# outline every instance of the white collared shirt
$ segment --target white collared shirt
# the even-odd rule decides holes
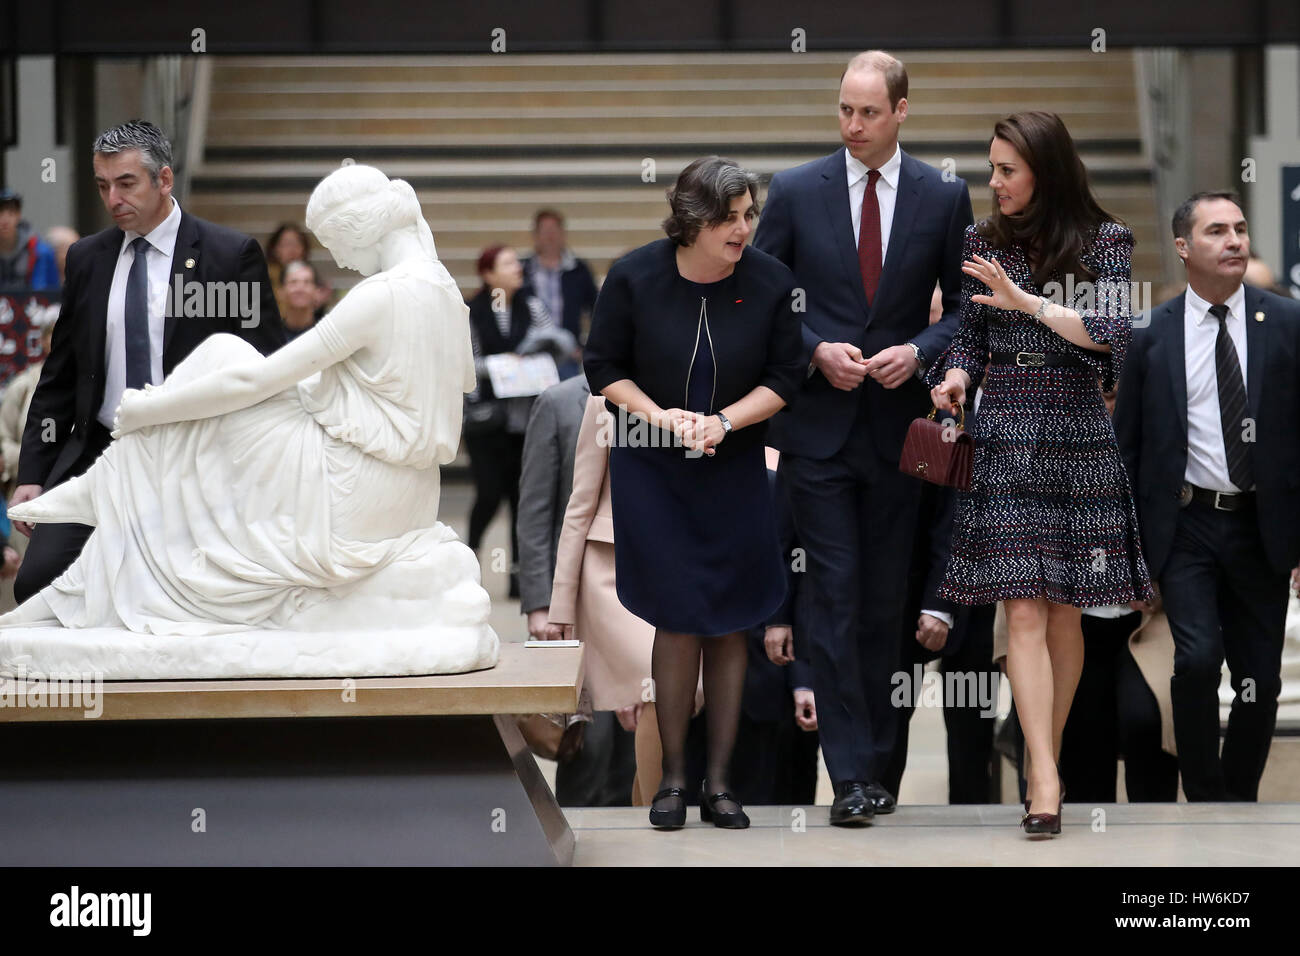
[[[110,289],[107,310],[105,354],[105,385],[103,401],[96,417],[107,428],[111,429],[116,411],[126,387],[125,328],[125,297],[129,274],[136,255],[130,244],[141,235],[129,229],[124,235]],[[178,202],[173,198],[171,211],[163,221],[144,237],[149,243],[147,266],[151,382],[156,385],[163,381],[163,351],[165,312],[170,289],[171,267],[182,212]]]
[[[1194,485],[1212,490],[1233,493],[1245,490],[1237,488],[1229,479],[1219,403],[1215,347],[1219,326],[1218,320],[1208,312],[1211,304],[1200,297],[1189,286],[1186,290],[1184,316],[1188,435],[1188,451],[1185,480]],[[1229,311],[1225,324],[1240,361],[1243,387],[1246,383],[1247,353],[1244,286],[1240,286],[1226,301]]]
[[[876,183],[876,194],[880,210],[881,224],[880,228],[882,265],[888,249],[901,169],[901,147],[896,145],[895,154],[879,169],[880,175]],[[862,209],[869,169],[845,149],[849,199],[855,246],[860,236]]]

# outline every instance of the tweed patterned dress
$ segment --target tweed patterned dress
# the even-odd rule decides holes
[[[1078,312],[1092,340],[1111,344],[1109,353],[1082,349],[1023,312],[1001,310],[972,302],[971,295],[990,293],[978,280],[963,274],[963,319],[949,350],[934,363],[926,376],[932,386],[941,382],[948,368],[961,368],[971,376],[970,396],[982,382],[983,392],[971,429],[975,444],[971,489],[958,495],[949,568],[938,595],[965,605],[1044,596],[1052,602],[1080,607],[1120,604],[1153,597],[1148,570],[1142,557],[1135,506],[1098,379],[1109,389],[1118,378],[1132,330],[1128,298],[1101,293],[1129,288],[1133,234],[1121,224],[1105,223],[1082,254],[1084,264],[1097,273],[1092,297],[1078,276],[1072,297],[1069,284],[1054,298],[1035,284],[1023,249],[996,250],[970,226],[966,232],[963,260],[996,258],[1010,279],[1023,289],[1065,303]],[[989,352],[1066,352],[1082,360],[1081,366],[1029,367],[989,364]]]

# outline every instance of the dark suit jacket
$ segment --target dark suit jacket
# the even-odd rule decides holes
[[[584,260],[575,258],[573,267],[564,271],[560,278],[560,286],[563,303],[563,315],[553,317],[558,324],[571,332],[578,341],[582,342],[582,319],[584,314],[590,313],[596,300],[598,291],[590,268]],[[535,288],[536,256],[529,256],[522,261],[526,281]]]
[[[103,400],[105,384],[106,321],[109,293],[123,238],[121,229],[113,227],[72,244],[67,253],[65,286],[50,351],[30,405],[19,464],[18,483],[50,487],[89,468],[87,441]],[[221,331],[238,335],[267,355],[286,341],[262,250],[253,238],[182,212],[170,273],[172,277],[164,328],[163,369],[165,376],[207,336]],[[257,323],[245,329],[241,316],[172,315],[172,303],[179,299],[184,307],[186,283],[260,282]],[[46,425],[53,422],[53,441],[49,441]],[[217,311],[238,312],[218,307]]]
[[[521,610],[525,613],[549,606],[555,570],[556,553],[572,488],[576,444],[590,392],[585,377],[577,375],[543,391],[534,402],[524,440],[516,524],[517,530]]]
[[[1169,554],[1179,511],[1179,493],[1184,480],[1188,452],[1184,296],[1178,296],[1139,317],[1119,383],[1114,422],[1119,447],[1135,493],[1145,558],[1153,577],[1160,577]],[[1246,285],[1245,300],[1247,346],[1246,371],[1248,415],[1256,421],[1256,441],[1252,449],[1260,532],[1268,562],[1281,573],[1290,570],[1300,561],[1300,428],[1295,421],[1300,405],[1300,303]]]
[[[940,171],[903,152],[895,210],[876,301],[868,305],[863,287],[849,207],[845,152],[842,148],[831,155],[777,174],[771,182],[753,245],[786,263],[795,274],[795,285],[806,293],[802,332],[804,365],[810,364],[815,347],[823,341],[852,343],[868,357],[883,348],[913,342],[931,362],[946,350],[960,322],[961,255],[965,229],[973,220],[968,190],[964,180],[945,181]],[[817,371],[805,381],[799,398],[773,418],[769,443],[787,453],[815,459],[828,459],[843,447],[862,400],[867,402],[875,447],[884,458],[897,462],[909,421],[928,410],[928,388],[918,379],[889,391],[869,378],[851,393],[836,389]],[[942,285],[944,317],[935,326],[928,325],[929,306],[936,281]]]

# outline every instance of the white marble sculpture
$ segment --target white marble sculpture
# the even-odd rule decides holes
[[[11,517],[30,522],[80,522],[96,528],[76,562],[49,586],[0,620],[0,674],[102,674],[105,679],[378,676],[461,672],[495,665],[499,647],[474,554],[438,520],[439,464],[453,460],[459,442],[463,394],[475,385],[466,305],[437,253],[412,188],[371,167],[350,165],[331,173],[311,194],[305,222],[341,266],[367,275],[319,324],[267,358],[232,334],[211,335],[158,386],[126,393],[119,408],[114,442],[85,474],[11,510]]]

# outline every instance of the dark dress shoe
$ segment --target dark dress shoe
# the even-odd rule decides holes
[[[872,782],[867,785],[866,792],[873,805],[875,814],[879,815],[893,813],[897,805],[895,798],[880,783]]]
[[[856,781],[848,781],[835,786],[836,797],[830,809],[829,822],[837,826],[858,826],[870,824],[876,811],[865,783]]]
[[[700,814],[702,822],[712,822],[714,826],[720,828],[743,829],[750,827],[750,820],[740,804],[729,792],[723,791],[709,795],[702,784],[700,796]],[[726,800],[735,805],[737,809],[733,811],[723,811],[718,809],[717,804]]]
[[[675,787],[662,789],[654,795],[649,813],[649,820],[652,826],[661,829],[678,829],[684,827],[686,820],[686,804],[684,788]],[[666,809],[656,809],[653,804],[672,798],[671,804]]]

